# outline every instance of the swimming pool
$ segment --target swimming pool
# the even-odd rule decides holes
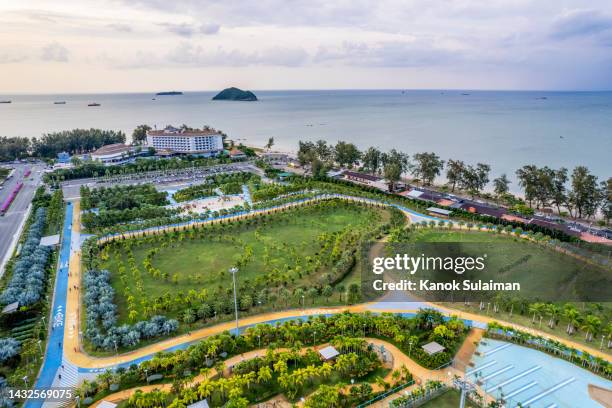
[[[472,361],[475,367],[467,370],[468,378],[473,381],[479,381],[481,385],[489,394],[498,398],[504,396],[508,407],[516,407],[520,402],[523,407],[540,408],[586,408],[593,407],[598,408],[602,406],[589,397],[588,388],[589,384],[611,389],[612,382],[596,375],[569,362],[532,349],[501,341],[489,339],[484,339],[477,349],[478,353],[473,356]]]

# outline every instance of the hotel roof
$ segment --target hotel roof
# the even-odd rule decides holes
[[[185,130],[180,128],[176,128],[169,126],[162,130],[149,130],[147,133],[148,136],[179,136],[188,137],[203,136],[220,135],[220,132],[218,130],[210,128],[206,129],[195,129]]]

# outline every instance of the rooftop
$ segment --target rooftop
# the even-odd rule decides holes
[[[42,237],[40,243],[41,246],[54,246],[59,245],[60,237],[59,233],[55,235],[53,235]]]
[[[422,348],[428,355],[432,355],[436,354],[445,350],[445,347],[434,341],[431,342],[422,346]]]
[[[131,146],[126,145],[122,143],[117,143],[115,144],[111,144],[103,146],[91,153],[92,155],[99,156],[109,155],[122,153],[131,151]]]
[[[433,213],[447,216],[451,214],[452,212],[452,211],[435,207],[430,207],[426,209],[428,210],[426,211]]]
[[[181,136],[186,137],[201,136],[220,135],[220,132],[217,130],[212,128],[198,129],[188,129],[176,128],[172,126],[168,126],[161,130],[149,130],[147,133],[148,136]]]
[[[339,352],[334,347],[330,345],[323,348],[319,350],[320,355],[322,356],[324,360],[329,360],[334,358],[339,355]]]
[[[381,178],[377,176],[364,173],[349,171],[345,171],[344,170],[343,175],[350,178],[354,178],[366,180],[374,182],[382,180]]]
[[[206,399],[200,401],[187,405],[187,408],[209,408],[209,405]]]

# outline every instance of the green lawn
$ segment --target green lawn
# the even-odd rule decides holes
[[[424,244],[433,243],[439,245],[430,250],[436,255],[442,255],[447,250],[443,243],[462,243],[461,249],[463,253],[478,256],[486,255],[486,267],[484,271],[471,271],[463,273],[462,278],[487,281],[491,279],[496,282],[517,282],[521,284],[520,292],[507,292],[512,295],[516,295],[526,298],[546,300],[587,300],[600,301],[609,297],[609,289],[612,284],[612,271],[590,265],[573,257],[545,247],[536,243],[504,234],[497,234],[489,232],[425,229],[414,231],[410,241],[428,250]]]
[[[455,408],[459,407],[460,399],[460,392],[456,390],[452,389],[443,394],[429,401],[423,405],[421,405],[421,408]],[[476,408],[476,405],[469,402],[467,402],[465,407]]]
[[[239,296],[249,288],[273,288],[284,282],[290,291],[297,287],[308,288],[321,282],[321,275],[332,268],[332,263],[323,263],[314,273],[308,274],[306,269],[317,259],[326,258],[315,254],[322,251],[320,240],[322,234],[358,234],[379,225],[388,219],[388,211],[355,205],[338,205],[337,207],[315,206],[274,215],[270,223],[245,226],[226,226],[221,232],[192,236],[190,231],[183,233],[183,238],[169,244],[167,240],[160,242],[161,238],[150,238],[149,242],[133,240],[132,251],[141,279],[141,287],[133,278],[126,253],[119,248],[106,250],[109,256],[102,266],[112,273],[111,283],[116,291],[115,301],[118,307],[120,322],[126,322],[128,306],[119,272],[119,265],[123,264],[130,279],[125,280],[129,290],[138,299],[137,294],[143,293],[151,300],[167,296],[184,298],[191,290],[200,293],[204,288],[211,303],[222,293],[224,298],[231,298],[231,275],[227,271],[246,252],[245,248],[251,248],[252,254],[249,261],[242,267],[237,275],[239,291],[243,289]],[[155,277],[146,271],[143,262],[152,248],[160,248],[151,259],[152,266],[160,271],[166,277]],[[279,297],[277,303],[296,306],[301,300]],[[331,299],[316,299],[308,298],[306,304],[327,302]],[[160,310],[166,316],[176,316],[180,310]],[[338,296],[335,292],[333,298],[337,301]],[[138,308],[139,316],[143,308]]]

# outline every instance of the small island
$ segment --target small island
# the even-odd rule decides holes
[[[177,91],[162,91],[164,92],[160,92],[156,93],[156,96],[168,96],[183,95],[183,92]]]
[[[214,100],[218,100],[241,101],[256,101],[258,100],[255,94],[250,91],[246,91],[233,87],[227,88],[220,92],[211,99]]]

